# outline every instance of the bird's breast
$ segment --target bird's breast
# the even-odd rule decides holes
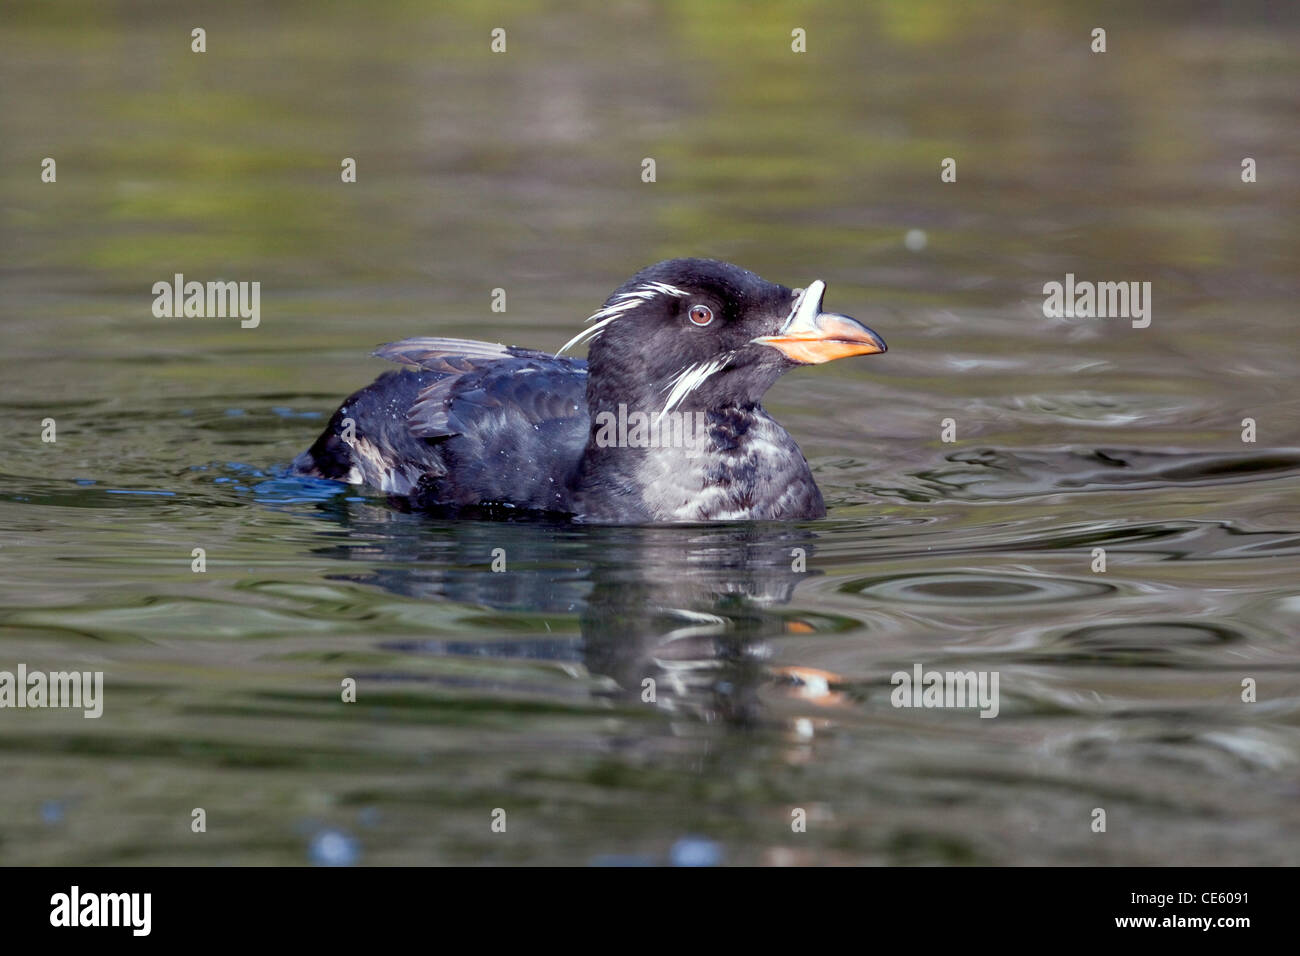
[[[748,410],[743,414],[706,414],[702,438],[695,447],[660,447],[642,455],[637,462],[638,483],[643,490],[643,505],[659,521],[789,520],[824,516],[822,498],[800,449],[784,429],[761,410]]]

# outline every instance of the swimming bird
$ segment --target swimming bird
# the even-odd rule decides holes
[[[824,500],[797,442],[761,407],[762,396],[780,376],[796,367],[887,351],[881,336],[850,317],[822,311],[825,284],[818,280],[799,290],[773,283],[737,266],[713,259],[670,259],[645,268],[617,289],[558,353],[455,338],[416,337],[381,346],[373,354],[401,365],[352,395],[339,407],[316,442],[293,461],[294,473],[370,486],[422,511],[481,516],[540,511],[580,522],[627,524],[745,520],[799,520],[825,516]],[[585,341],[589,352],[585,361],[561,354]]]

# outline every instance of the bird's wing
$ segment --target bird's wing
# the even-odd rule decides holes
[[[497,359],[516,357],[551,358],[548,353],[495,343],[444,337],[414,337],[379,346],[372,354],[412,369],[458,373],[469,371],[475,362],[480,363]]]
[[[557,357],[544,352],[477,341],[423,336],[381,346],[374,354],[421,371],[443,373],[419,391],[406,413],[406,423],[411,434],[424,439],[444,438],[488,429],[509,431],[580,415],[585,405],[586,362]]]
[[[341,405],[316,443],[293,462],[297,473],[369,485],[387,493],[426,495],[434,505],[500,501],[543,510],[565,510],[569,478],[579,462],[587,436],[586,363],[531,350],[460,339],[416,338],[384,345],[375,353],[402,366],[353,394]]]

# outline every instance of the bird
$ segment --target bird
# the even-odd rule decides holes
[[[399,365],[342,402],[318,440],[292,462],[291,473],[372,487],[403,508],[453,517],[491,518],[547,515],[565,522],[628,525],[733,521],[795,521],[825,517],[824,499],[797,443],[761,406],[768,387],[793,368],[888,350],[880,335],[847,315],[822,311],[826,285],[820,279],[798,289],[774,283],[738,266],[714,259],[676,258],[645,267],[614,291],[577,334],[555,353],[458,338],[414,337],[380,346],[373,354]],[[586,343],[586,360],[563,354]]]

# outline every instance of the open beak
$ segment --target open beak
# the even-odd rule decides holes
[[[882,338],[870,329],[848,316],[820,311],[826,285],[820,280],[815,280],[797,299],[790,316],[776,335],[756,337],[752,342],[777,348],[793,361],[803,364],[818,364],[849,356],[883,353],[888,349]]]

